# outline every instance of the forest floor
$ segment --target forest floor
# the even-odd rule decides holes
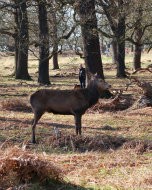
[[[95,190],[148,190],[152,189],[152,107],[148,107],[137,109],[130,108],[125,110],[101,110],[101,112],[89,110],[82,118],[82,137],[75,137],[74,120],[73,116],[67,116],[48,114],[44,114],[37,126],[36,136],[37,140],[37,144],[31,144],[31,126],[33,115],[29,103],[29,96],[35,91],[44,87],[37,85],[37,78],[38,62],[34,58],[30,57],[29,62],[29,72],[32,77],[33,81],[26,81],[16,80],[10,75],[13,73],[14,59],[13,55],[0,58],[1,71],[0,69],[0,152],[0,164],[9,151],[17,147],[19,152],[23,150],[35,156],[42,156],[45,161],[52,163],[60,169],[65,183],[58,186],[54,186],[52,190],[62,189]],[[72,56],[70,57],[61,57],[59,59],[60,70],[52,70],[50,67],[50,77],[51,85],[44,88],[53,89],[73,89],[74,85],[78,83],[78,72],[79,64],[84,62],[80,58]],[[126,79],[117,79],[115,76],[116,70],[109,57],[104,57],[103,59],[106,81],[112,85],[111,91],[120,89],[124,90],[123,94],[133,97],[133,100],[138,99],[142,93],[141,89],[134,84],[130,85],[127,91],[125,91],[126,87],[130,80]],[[152,74],[147,71],[135,74],[140,79],[152,83]],[[28,185],[23,185],[22,189],[47,189],[47,186],[40,185],[40,182],[33,182],[33,184]],[[152,61],[152,56],[145,53],[142,57],[142,67],[146,68]],[[0,189],[12,188],[15,183],[13,177],[8,179],[7,183],[2,184],[0,178]],[[132,73],[132,55],[128,55],[126,61],[127,71]],[[54,128],[58,128],[60,132],[60,137],[55,137]],[[108,101],[103,99],[101,102]]]

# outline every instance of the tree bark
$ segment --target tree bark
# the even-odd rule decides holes
[[[53,70],[59,69],[58,60],[58,48],[54,48],[53,52],[54,51],[55,52],[53,56]]]
[[[121,11],[118,15],[118,22],[116,35],[117,39],[117,47],[118,45],[117,50],[117,72],[116,76],[119,78],[124,78],[126,77],[125,68],[125,28],[126,30],[125,21],[125,17]],[[123,9],[123,2],[122,0],[118,0],[120,9],[124,10]]]
[[[117,5],[113,0],[108,6],[108,1],[106,4],[105,2],[107,1],[101,1],[100,3],[103,9],[108,20],[112,31],[115,37],[117,45],[117,58],[115,58],[115,60],[117,64],[117,72],[116,76],[119,78],[124,78],[126,77],[125,70],[125,20],[124,9],[123,11],[124,4],[123,0],[118,0],[118,1]],[[110,6],[117,6],[114,8],[118,9],[114,12],[111,12],[111,9],[108,7]]]
[[[59,69],[58,58],[58,40],[57,29],[57,25],[56,16],[54,12],[52,12],[53,28],[52,26],[53,30],[52,28],[53,32],[53,37],[52,35],[53,44],[53,69],[56,70],[54,69]]]
[[[29,41],[28,24],[27,9],[26,2],[23,0],[18,0],[17,3],[16,15],[15,18],[18,30],[15,41],[16,48],[15,51],[15,61],[16,67],[15,78],[18,79],[29,80],[30,78],[28,71],[28,53]]]
[[[93,0],[89,0],[83,1],[85,0],[79,0],[78,3],[77,9],[80,19],[81,23],[81,27],[83,42],[84,50],[85,64],[87,72],[87,75],[89,72],[93,74],[97,73],[97,74],[100,78],[104,79],[104,76],[102,63],[100,49],[99,38],[97,30],[97,20],[95,10],[95,1]],[[86,76],[88,76],[88,80],[90,79],[89,75]]]
[[[118,55],[117,50],[117,42],[115,38],[113,38],[112,45],[112,62],[113,64],[117,64],[117,55],[118,57],[117,53]]]
[[[140,7],[138,11],[138,17],[137,24],[135,28],[135,40],[136,42],[134,52],[134,58],[133,65],[135,70],[141,68],[141,60],[142,44],[142,39],[141,41],[143,33],[142,30],[142,16],[143,12],[142,11],[142,7]]]
[[[135,45],[131,44],[131,52],[134,52],[134,46]]]
[[[41,84],[46,85],[50,84],[49,75],[49,35],[48,30],[47,15],[46,4],[45,0],[41,0],[43,1],[38,1],[38,10],[39,28],[39,41],[40,39],[39,54],[40,58],[39,59],[39,65],[38,82]]]
[[[57,22],[56,13],[54,9],[53,5],[55,2],[54,0],[50,0],[49,2],[50,10],[50,23],[52,27],[51,28],[51,34],[53,45],[53,67],[54,71],[55,69],[59,69],[58,58],[58,37]]]
[[[141,53],[142,51],[141,46],[136,44],[135,46],[134,55],[134,62],[133,60],[134,69],[136,70],[140,68],[141,68]]]
[[[17,7],[14,12],[14,18],[16,26],[15,31],[14,39],[15,43],[15,67],[14,71],[12,75],[14,75],[15,77],[16,73],[18,60],[18,50],[19,46],[18,39],[19,34],[18,29],[19,24],[18,21],[18,16]]]

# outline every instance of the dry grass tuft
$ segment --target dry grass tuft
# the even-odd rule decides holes
[[[121,95],[118,99],[117,97],[113,99],[107,100],[104,99],[104,102],[103,99],[99,100],[99,102],[93,106],[93,107],[88,110],[89,113],[101,113],[105,111],[109,111],[113,112],[114,111],[118,111],[125,110],[132,106],[133,102],[133,97],[129,95]]]
[[[61,134],[63,135],[58,138],[57,138],[53,136],[48,139],[48,144],[51,144],[53,148],[58,148],[67,151],[71,151],[75,152],[76,151],[80,152],[93,151],[106,151],[110,149],[116,149],[123,145],[124,142],[126,142],[126,139],[122,137],[111,136],[105,135],[101,135],[90,137],[92,136],[85,136],[65,135]]]
[[[16,185],[23,183],[37,182],[42,183],[46,182],[50,180],[61,182],[62,180],[62,172],[59,168],[55,166],[50,162],[43,156],[43,157],[37,154],[32,154],[29,152],[16,147],[5,150],[5,152],[1,152],[0,163],[0,186],[6,187],[7,186],[8,187]]]
[[[5,100],[1,102],[1,108],[5,110],[14,111],[30,112],[32,111],[31,107],[26,104],[24,100],[16,99],[9,99]]]
[[[147,151],[152,151],[152,141],[148,141],[147,139],[147,141],[141,140],[131,140],[129,141],[125,143],[124,142],[123,148],[126,149],[134,149],[137,154],[142,154]]]

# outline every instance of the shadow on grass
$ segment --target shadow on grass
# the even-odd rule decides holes
[[[75,129],[75,126],[73,125],[63,124],[52,122],[43,122],[39,121],[37,125],[44,125],[48,127],[56,127],[60,129]],[[22,121],[18,119],[10,118],[0,117],[0,121],[5,122],[5,121],[8,122],[14,122],[19,124],[23,124],[32,125],[32,121],[34,120],[22,120]],[[104,130],[115,131],[120,129],[118,128],[114,128],[110,126],[105,126],[98,128],[100,127],[90,127],[82,126],[82,130],[85,129],[95,130],[100,131]]]
[[[1,97],[25,97],[29,95],[25,93],[21,94],[7,94],[9,93],[6,94],[2,93],[4,94],[0,94]],[[16,111],[18,111],[17,109]],[[14,111],[15,111],[15,110],[14,109]],[[26,112],[26,111],[25,110],[25,112]]]
[[[93,190],[93,188],[88,188],[87,186],[87,188],[77,185],[76,185],[69,183],[64,182],[56,183],[50,181],[50,182],[47,183],[42,186],[39,186],[39,184],[33,184],[31,188],[30,189],[40,190],[44,189],[42,190]]]
[[[86,188],[78,185],[70,184],[72,183],[61,182],[49,181],[43,184],[37,183],[32,183],[24,185],[25,184],[21,184],[20,183],[19,188],[18,188],[18,184],[17,187],[15,184],[15,188],[10,187],[12,188],[8,188],[11,189],[22,189],[37,190],[93,190],[93,188],[88,188],[88,187]],[[4,190],[8,187],[6,186],[0,186],[0,189],[2,190]]]
[[[75,134],[74,126],[55,123],[44,123],[40,122],[39,124],[43,125],[46,127],[40,129],[45,129],[43,130],[38,130],[36,134],[37,144],[46,144],[44,145],[51,148],[49,149],[57,149],[66,152],[72,151],[73,152],[79,151],[77,152],[94,151],[107,151],[111,149],[117,149],[123,145],[127,140],[126,138],[120,136],[112,135],[101,134],[95,135],[89,135],[84,132],[82,136],[78,136],[74,134],[74,132]],[[6,119],[3,117],[1,117],[0,120],[7,121],[9,122],[9,127],[8,125],[7,130],[20,130],[23,123],[26,124],[31,124],[31,122],[27,120],[22,121],[15,119]],[[114,130],[112,127],[108,126],[103,128],[88,127],[89,130],[98,130],[100,131],[105,130],[109,130],[113,131]],[[65,129],[69,129],[73,128],[73,135],[64,130],[60,131],[61,128]],[[20,127],[14,129],[12,126],[11,122],[15,122],[15,125],[19,125]],[[23,137],[19,136],[15,141],[21,142],[24,135],[23,133]],[[57,127],[59,131],[59,134],[56,134],[56,132],[53,128],[53,127]],[[23,125],[23,128],[25,128],[25,125]],[[6,130],[6,128],[2,130]],[[50,128],[52,129],[50,132]],[[28,134],[29,136],[29,131]],[[13,141],[14,137],[12,140]]]
[[[38,146],[42,144],[46,147],[46,151],[50,151],[54,150],[58,152],[65,152],[63,153],[72,152],[81,152],[92,151],[105,152],[111,150],[115,150],[124,147],[133,149],[137,149],[138,152],[144,152],[148,150],[152,150],[152,142],[151,140],[147,140],[132,138],[134,139],[128,138],[124,138],[126,137],[116,135],[115,133],[110,135],[104,134],[102,132],[97,135],[92,135],[93,131],[91,134],[90,130],[109,130],[112,132],[119,129],[120,128],[116,129],[110,126],[105,126],[101,128],[97,128],[85,127],[89,129],[89,130],[86,135],[84,131],[83,136],[78,136],[74,134],[75,133],[74,126],[55,123],[46,123],[40,122],[39,124],[46,126],[37,131],[36,136],[37,144]],[[7,119],[3,117],[0,117],[0,121],[4,121],[3,122],[7,121],[9,122],[9,126],[4,128],[0,128],[1,132],[3,130],[20,130],[22,125],[21,126],[22,123],[27,124],[31,124],[31,122],[27,120],[22,121],[15,119]],[[31,134],[31,132],[27,131],[24,132],[26,133],[22,135],[24,136],[15,136],[9,140],[10,143],[10,140],[13,144],[16,143],[22,143],[27,136],[28,134],[28,138]],[[0,135],[0,142],[4,142],[8,139],[6,138],[8,137]],[[70,133],[64,130],[60,130],[60,128],[66,129],[70,129],[73,128],[73,133],[73,134]],[[18,123],[19,127],[12,128],[12,126],[11,122],[13,122]],[[58,128],[59,130],[59,134],[56,134],[52,127],[52,126]],[[28,143],[28,148],[30,148],[35,147],[29,140]],[[24,129],[26,125],[23,125]],[[16,127],[18,125],[16,124],[15,124]],[[47,129],[48,130],[43,130],[43,129]],[[52,129],[50,132],[50,128]]]
[[[38,144],[40,143],[45,144],[49,146],[53,149],[59,150],[66,153],[67,152],[86,152],[90,151],[105,152],[111,150],[115,150],[121,147],[127,140],[126,138],[114,135],[115,136],[109,135],[97,135],[91,136],[87,135],[83,136],[70,135],[64,134],[60,134],[62,135],[58,138],[57,139],[54,135],[47,138],[46,139],[46,135],[45,138],[41,138],[40,142],[38,139]]]

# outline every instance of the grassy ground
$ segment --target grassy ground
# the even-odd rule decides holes
[[[31,122],[33,115],[31,111],[21,110],[21,111],[9,109],[10,101],[16,106],[22,102],[28,105],[29,95],[41,87],[37,83],[37,70],[38,62],[30,58],[29,63],[29,72],[34,81],[26,81],[15,80],[10,75],[13,71],[14,62],[13,57],[0,57],[1,68],[0,73],[0,100],[1,104],[0,115],[0,146],[3,153],[10,147],[16,145],[20,147],[24,144],[31,153],[41,154],[45,154],[45,158],[48,162],[52,162],[63,170],[65,181],[76,185],[77,186],[62,185],[62,187],[52,189],[72,189],[117,190],[148,190],[152,189],[152,152],[151,148],[152,140],[152,107],[134,110],[117,111],[111,112],[94,113],[88,112],[82,117],[83,133],[82,137],[75,137],[74,132],[74,120],[72,116],[66,116],[47,114],[43,115],[37,127],[36,137],[38,142],[36,145],[30,144],[31,134]],[[55,71],[50,68],[50,74],[51,86],[46,88],[57,89],[72,89],[74,85],[78,83],[78,65],[84,61],[76,57],[60,57],[59,62],[60,66],[60,70]],[[110,63],[111,59],[105,56],[103,59],[106,79],[112,86],[113,90],[118,89],[125,89],[125,85],[129,82],[127,79],[115,79],[115,66]],[[132,85],[125,94],[133,94],[135,99],[140,96],[141,91],[139,87]],[[152,58],[150,54],[145,54],[142,56],[143,68],[151,64]],[[141,79],[152,82],[152,75],[148,72],[136,74]],[[131,72],[132,68],[132,55],[129,55],[126,60],[127,69]],[[55,139],[53,127],[58,127],[61,133],[61,139]],[[28,189],[43,189],[37,183]],[[105,126],[112,127],[107,131]]]

